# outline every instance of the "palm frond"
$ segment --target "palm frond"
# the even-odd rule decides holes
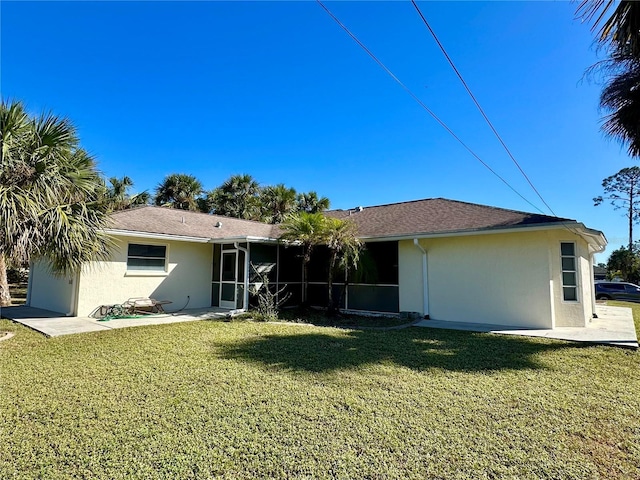
[[[105,212],[97,207],[97,192],[103,184],[96,169],[93,157],[80,148],[75,128],[69,120],[47,113],[35,118],[29,116],[20,102],[2,102],[0,112],[3,128],[3,160],[0,166],[0,254],[7,258],[22,261],[35,258],[47,258],[55,272],[67,273],[78,270],[84,262],[105,256],[110,242],[103,230],[109,224]]]

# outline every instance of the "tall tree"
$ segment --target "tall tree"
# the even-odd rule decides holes
[[[6,269],[8,262],[17,264],[30,260],[44,259],[55,274],[68,275],[77,272],[86,261],[107,258],[109,241],[104,229],[108,225],[106,213],[97,200],[96,192],[100,188],[101,180],[92,157],[81,148],[75,127],[69,120],[49,113],[34,117],[29,116],[21,102],[3,100],[0,109],[0,291],[0,305],[10,304]]]
[[[337,266],[348,276],[350,268],[356,268],[359,262],[360,252],[363,246],[361,241],[357,236],[357,228],[354,222],[333,218],[326,218],[323,236],[329,250],[328,289],[328,299],[327,308],[330,315],[336,314],[339,309],[339,301],[334,301],[333,294],[333,280],[335,271]]]
[[[307,193],[302,193],[298,194],[297,199],[298,206],[297,207],[298,210],[303,211],[310,213],[316,213],[321,212],[327,210],[330,206],[330,200],[326,197],[318,197],[318,195],[315,191],[311,191]]]
[[[274,224],[282,222],[288,214],[294,213],[297,209],[297,195],[295,189],[286,187],[283,183],[273,186],[267,186],[260,191],[259,198],[261,213],[261,219],[266,222]]]
[[[327,236],[327,218],[321,213],[298,212],[287,217],[281,225],[282,232],[281,240],[292,242],[296,242],[302,245],[303,253],[303,303],[306,304],[308,297],[308,267],[314,248],[319,245],[326,244]]]
[[[628,249],[632,252],[633,246],[633,224],[640,219],[640,167],[628,167],[621,170],[617,173],[604,179],[602,185],[605,195],[596,197],[593,199],[595,207],[601,204],[607,199],[613,205],[615,209],[625,209],[625,215],[628,219],[629,239]]]
[[[198,199],[203,192],[202,184],[195,176],[186,174],[169,174],[156,188],[156,194],[154,198],[155,205],[193,211],[198,210]]]
[[[228,179],[219,187],[207,194],[209,209],[216,214],[244,219],[251,219],[256,220],[260,218],[259,199],[260,187],[250,174],[244,174],[240,175],[233,175]]]

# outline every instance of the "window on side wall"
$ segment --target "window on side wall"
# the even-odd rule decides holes
[[[566,301],[578,302],[577,281],[577,264],[575,252],[575,244],[571,242],[561,242],[561,256],[562,276],[563,298]]]
[[[127,271],[149,271],[162,272],[166,271],[166,245],[128,244],[127,267]]]

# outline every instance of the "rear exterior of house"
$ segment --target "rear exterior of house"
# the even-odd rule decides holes
[[[606,242],[602,234],[574,221],[441,199],[427,200],[331,212],[327,215],[354,221],[366,246],[359,268],[346,277],[338,272],[334,285],[334,298],[340,298],[341,307],[353,311],[393,314],[408,312],[436,320],[487,323],[526,328],[548,328],[585,325],[594,314],[593,254],[603,249]],[[37,264],[32,270],[28,300],[31,306],[85,317],[101,305],[121,303],[131,297],[149,297],[173,302],[166,309],[216,307],[243,311],[256,301],[253,293],[267,276],[270,288],[288,295],[287,305],[298,305],[303,299],[303,272],[300,248],[279,243],[280,227],[261,223],[155,207],[145,207],[114,214],[114,227],[111,231],[116,245],[109,261],[89,264],[74,278],[55,278]],[[307,299],[312,305],[325,306],[327,297],[327,249],[317,248],[309,267]]]
[[[561,230],[523,233],[508,233],[424,239],[418,241],[425,254],[412,241],[404,240],[399,243],[401,279],[401,310],[417,311],[436,320],[476,323],[486,323],[526,328],[553,328],[559,326],[585,326],[595,313],[589,249],[586,242]],[[427,292],[425,296],[421,263],[423,254],[427,261]]]

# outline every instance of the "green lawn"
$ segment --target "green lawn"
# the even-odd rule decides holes
[[[289,478],[640,478],[640,352],[615,348],[582,346],[550,340],[415,328],[386,332],[342,330],[302,325],[241,322],[197,322],[119,330],[49,339],[2,319],[0,329],[16,332],[15,338],[0,342],[0,479],[13,478]]]

